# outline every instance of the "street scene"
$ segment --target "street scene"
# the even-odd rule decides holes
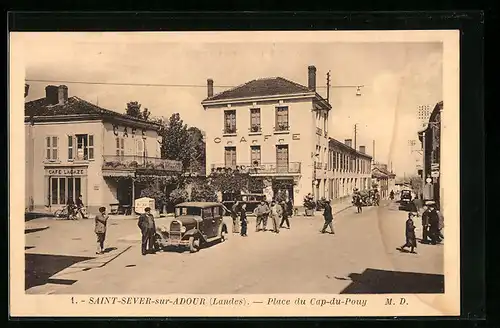
[[[25,294],[266,294],[270,293],[365,294],[444,294],[445,221],[443,211],[441,176],[442,43],[334,43],[330,44],[167,42],[163,34],[135,39],[113,36],[63,38],[57,34],[27,38],[24,117],[25,151]],[[44,53],[43,60],[34,54]]]

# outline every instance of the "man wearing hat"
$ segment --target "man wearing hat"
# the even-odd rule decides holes
[[[104,207],[100,207],[99,209],[99,213],[96,215],[95,220],[95,231],[97,239],[97,247],[96,254],[103,254],[104,252],[104,243],[105,241],[108,216],[105,212],[106,212],[106,208]]]
[[[154,246],[154,237],[156,232],[155,221],[153,215],[149,212],[151,212],[151,208],[146,206],[145,211],[139,218],[138,223],[138,227],[140,228],[142,236],[142,255],[147,255],[145,254],[151,253],[151,254],[155,253]]]
[[[421,219],[422,227],[422,243],[428,243],[429,241],[429,230],[430,220],[431,210],[430,205],[432,205],[432,201],[426,201],[424,207],[424,211],[422,214],[422,221]]]
[[[324,215],[324,221],[325,219],[324,225],[320,232],[323,233],[325,233],[327,228],[329,227],[331,231],[330,233],[332,234],[336,233],[334,232],[333,223],[333,216],[332,212],[331,201],[329,200],[328,199],[325,203],[323,217]]]
[[[436,203],[432,201],[428,203],[429,211],[429,234],[431,241],[432,244],[435,245],[441,241],[439,237],[440,233],[439,224],[440,220],[438,212],[436,207]]]

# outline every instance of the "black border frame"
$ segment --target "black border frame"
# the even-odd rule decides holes
[[[366,30],[457,29],[461,30],[460,51],[460,120],[461,230],[461,319],[484,319],[485,313],[485,192],[485,166],[484,85],[484,31],[485,13],[481,11],[398,12],[198,12],[33,12],[8,12],[8,31],[162,31],[283,30]],[[233,319],[232,318],[160,318],[175,326],[178,322],[195,320],[214,321]],[[329,318],[280,318],[287,321],[292,319],[297,325],[301,319],[307,324],[324,320],[344,321],[351,318]],[[148,318],[109,318],[97,317],[84,320],[108,321],[112,319],[123,321],[148,320]],[[71,318],[14,318],[9,315],[9,319],[14,321],[55,320],[67,320]],[[403,320],[451,319],[453,317],[397,317]],[[257,321],[279,319],[271,318],[238,318],[242,320]],[[362,319],[389,320],[395,317],[367,317]]]

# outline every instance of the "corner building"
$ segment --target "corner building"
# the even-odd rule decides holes
[[[68,97],[68,88],[64,86],[46,86],[46,97],[25,103],[25,134],[26,138],[25,167],[25,201],[27,210],[55,212],[65,206],[69,198],[75,199],[81,194],[84,202],[90,213],[95,213],[100,206],[119,205],[133,212],[134,200],[140,196],[141,189],[147,186],[140,177],[160,177],[177,174],[183,169],[180,162],[161,159],[160,148],[159,126],[151,122],[142,120],[102,108],[77,97]]]
[[[213,80],[207,80],[207,97],[202,103],[207,121],[206,136],[206,163],[207,174],[221,168],[237,168],[241,171],[248,170],[252,176],[265,178],[271,185],[273,195],[279,190],[285,191],[296,207],[303,206],[303,199],[306,194],[315,193],[318,198],[317,190],[324,190],[324,185],[327,178],[328,146],[328,121],[331,105],[316,92],[316,67],[308,66],[308,87],[280,77],[255,79],[239,86],[213,95]]]

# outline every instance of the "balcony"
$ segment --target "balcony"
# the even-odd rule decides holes
[[[321,128],[316,127],[316,134],[320,136],[322,136],[323,133]]]
[[[284,123],[281,123],[274,127],[274,133],[276,134],[285,133],[289,133],[290,129],[290,126],[288,124]]]
[[[182,172],[182,164],[180,161],[170,160],[152,157],[110,155],[108,156],[103,156],[103,164],[102,166],[103,176],[133,176],[136,174],[165,175],[173,173],[178,173]]]
[[[223,130],[223,135],[236,135],[237,133],[237,131],[236,126],[228,125],[227,124]]]
[[[315,162],[315,168],[318,169],[322,169],[323,167],[323,163],[321,162]]]
[[[297,175],[301,173],[301,162],[290,162],[282,164],[272,163],[267,163],[253,164],[247,163],[235,165],[215,164],[211,164],[211,173],[224,172],[230,172],[232,171],[242,173],[248,173],[251,175]]]

